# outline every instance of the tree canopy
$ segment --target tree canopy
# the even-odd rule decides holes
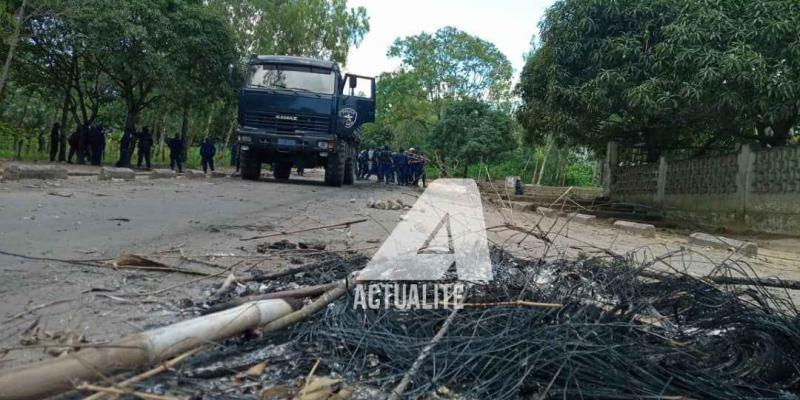
[[[753,140],[772,145],[785,143],[790,128],[798,124],[800,72],[800,15],[793,0],[754,2],[743,0],[702,0],[687,2],[676,0],[560,0],[548,9],[541,25],[541,44],[528,58],[517,89],[522,101],[517,117],[526,130],[526,140],[540,144],[546,135],[553,135],[562,141],[602,149],[608,139],[645,146],[654,155],[665,149],[688,148],[705,148],[734,141]]]
[[[0,50],[10,74],[0,76],[0,88],[9,80],[12,88],[8,96],[0,95],[0,112],[8,119],[12,110],[21,110],[26,101],[45,102],[49,108],[60,110],[62,125],[85,125],[99,121],[99,115],[105,115],[103,124],[122,126],[124,132],[134,133],[144,116],[146,123],[179,130],[185,138],[190,131],[192,137],[212,134],[222,139],[230,137],[235,120],[236,92],[244,71],[244,62],[254,52],[309,56],[345,62],[350,47],[358,44],[369,29],[368,19],[365,8],[349,8],[346,0],[305,0],[293,1],[271,0],[217,0],[208,2],[191,0],[16,0],[6,3],[0,24],[6,39]],[[221,125],[211,119],[227,120]]]
[[[466,170],[470,164],[482,163],[498,160],[505,153],[516,148],[516,139],[514,132],[513,120],[510,115],[502,111],[494,109],[487,103],[474,99],[464,99],[448,103],[443,110],[442,117],[435,126],[431,135],[431,146],[438,154],[447,155],[447,159],[457,166],[461,166]]]
[[[509,100],[513,69],[507,58],[494,44],[452,27],[444,27],[432,34],[424,32],[417,35],[397,39],[388,51],[388,56],[401,59],[403,71],[413,71],[417,83],[425,92],[430,100],[439,106],[442,100],[473,98],[496,102]]]

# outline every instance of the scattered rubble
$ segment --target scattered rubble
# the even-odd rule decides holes
[[[411,205],[407,205],[403,203],[401,199],[393,200],[381,200],[369,199],[367,202],[367,207],[372,208],[386,210],[400,210],[408,208],[411,208]]]

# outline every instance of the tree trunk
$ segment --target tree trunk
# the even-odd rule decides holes
[[[464,170],[463,174],[464,178],[467,178],[468,172],[468,170],[469,164],[465,162],[464,166]]]
[[[548,155],[551,149],[552,144],[552,140],[548,137],[548,143],[545,149],[542,162],[540,169],[538,179],[537,177],[536,185],[541,185],[542,179],[544,173],[545,167],[547,163]]]
[[[129,105],[127,110],[124,130],[120,145],[120,157],[117,166],[129,168],[131,160],[133,147],[133,140],[136,130],[136,122],[138,118],[138,111],[137,106]]]
[[[0,97],[1,99],[6,83],[10,67],[19,39],[21,27],[23,23],[25,9],[27,5],[27,0],[23,0],[19,8],[15,17],[16,22],[10,38],[8,39],[9,43],[8,51],[6,57],[0,76]]]
[[[66,88],[64,96],[64,102],[62,108],[59,141],[58,162],[66,162],[67,130],[67,119],[69,111],[69,97],[70,91]]]
[[[182,113],[181,128],[180,137],[183,143],[182,158],[185,162],[187,159],[187,150],[189,146],[187,140],[189,125],[189,105],[184,103]]]

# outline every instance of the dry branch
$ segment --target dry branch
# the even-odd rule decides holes
[[[351,225],[360,223],[368,221],[368,219],[360,219],[351,221],[339,223],[308,228],[291,231],[284,231],[272,233],[271,234],[255,236],[247,238],[242,238],[239,240],[246,241],[272,237],[291,234],[299,233],[316,230],[323,229],[342,227],[348,227]]]
[[[255,328],[260,325],[290,314],[295,308],[288,301],[275,299],[248,303],[232,309],[184,321],[153,330],[131,335],[110,344],[117,347],[89,348],[65,356],[7,370],[0,373],[0,400],[15,400],[38,399],[72,389],[72,382],[91,381],[102,378],[104,374],[111,374],[144,366],[164,360],[209,343],[213,343]]]

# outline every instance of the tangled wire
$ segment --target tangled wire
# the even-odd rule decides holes
[[[716,268],[714,275],[751,279],[749,285],[725,286],[677,272],[656,271],[652,263],[637,265],[626,259],[588,259],[552,262],[520,260],[501,250],[491,250],[495,279],[490,285],[471,287],[466,301],[476,303],[522,300],[563,304],[557,309],[504,306],[460,310],[452,319],[444,336],[438,341],[415,376],[409,396],[429,394],[434,391],[453,390],[468,398],[486,399],[549,398],[624,399],[656,398],[661,399],[797,399],[800,392],[800,321],[797,310],[786,293],[760,286],[746,266],[729,260]],[[329,368],[354,381],[368,382],[389,389],[411,366],[451,313],[447,310],[354,309],[352,297],[332,305],[319,319],[305,324],[298,335],[301,345],[316,351]]]

